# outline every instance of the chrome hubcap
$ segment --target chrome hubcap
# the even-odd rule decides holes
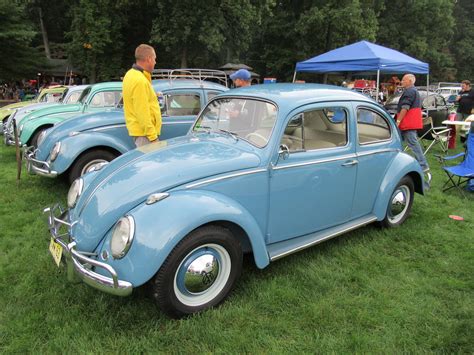
[[[205,244],[191,251],[183,260],[179,266],[175,275],[174,289],[177,297],[182,303],[191,306],[198,306],[211,301],[222,291],[230,275],[231,261],[229,254],[222,246],[215,244]]]
[[[404,185],[398,187],[394,192],[391,198],[388,214],[389,219],[391,223],[396,223],[400,221],[403,217],[408,207],[409,202],[411,197],[409,188]]]
[[[81,172],[81,176],[91,171],[91,169],[100,164],[104,163],[108,163],[108,161],[104,159],[94,159],[87,163],[83,168]]]

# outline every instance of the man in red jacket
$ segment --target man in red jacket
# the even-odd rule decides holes
[[[429,166],[423,152],[418,140],[417,130],[422,129],[423,126],[420,95],[414,85],[416,79],[413,74],[405,74],[402,79],[401,84],[404,90],[399,100],[396,119],[403,138],[407,145],[413,152],[417,160],[420,164],[424,172],[428,174],[428,179],[430,179],[429,170]]]

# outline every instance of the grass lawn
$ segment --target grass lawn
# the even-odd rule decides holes
[[[66,283],[65,269],[58,269],[48,251],[49,235],[42,213],[44,207],[58,201],[64,204],[68,186],[63,181],[24,174],[19,185],[15,181],[16,167],[14,150],[0,144],[0,353],[40,352],[45,353],[130,353],[155,352],[286,353],[290,352],[321,353],[338,352],[414,353],[427,352],[472,353],[474,346],[474,195],[465,200],[455,191],[441,193],[444,175],[430,152],[429,159],[433,172],[432,188],[425,197],[416,195],[411,217],[399,228],[384,231],[371,225],[275,262],[263,270],[256,269],[251,258],[246,258],[243,273],[234,292],[222,306],[188,318],[176,321],[166,318],[141,289],[128,298],[120,298],[101,293],[83,284]],[[463,216],[465,221],[456,221],[447,217],[452,214]]]

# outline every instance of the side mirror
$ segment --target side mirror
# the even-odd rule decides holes
[[[290,153],[289,150],[288,146],[284,144],[281,144],[279,148],[279,159],[280,157],[284,160],[286,160],[288,158]]]
[[[87,110],[88,106],[88,104],[87,103],[83,103],[82,112],[85,112]]]

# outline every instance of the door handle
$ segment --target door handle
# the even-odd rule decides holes
[[[342,164],[343,167],[352,166],[357,165],[358,163],[358,161],[356,160],[351,160],[349,161],[348,161]]]

